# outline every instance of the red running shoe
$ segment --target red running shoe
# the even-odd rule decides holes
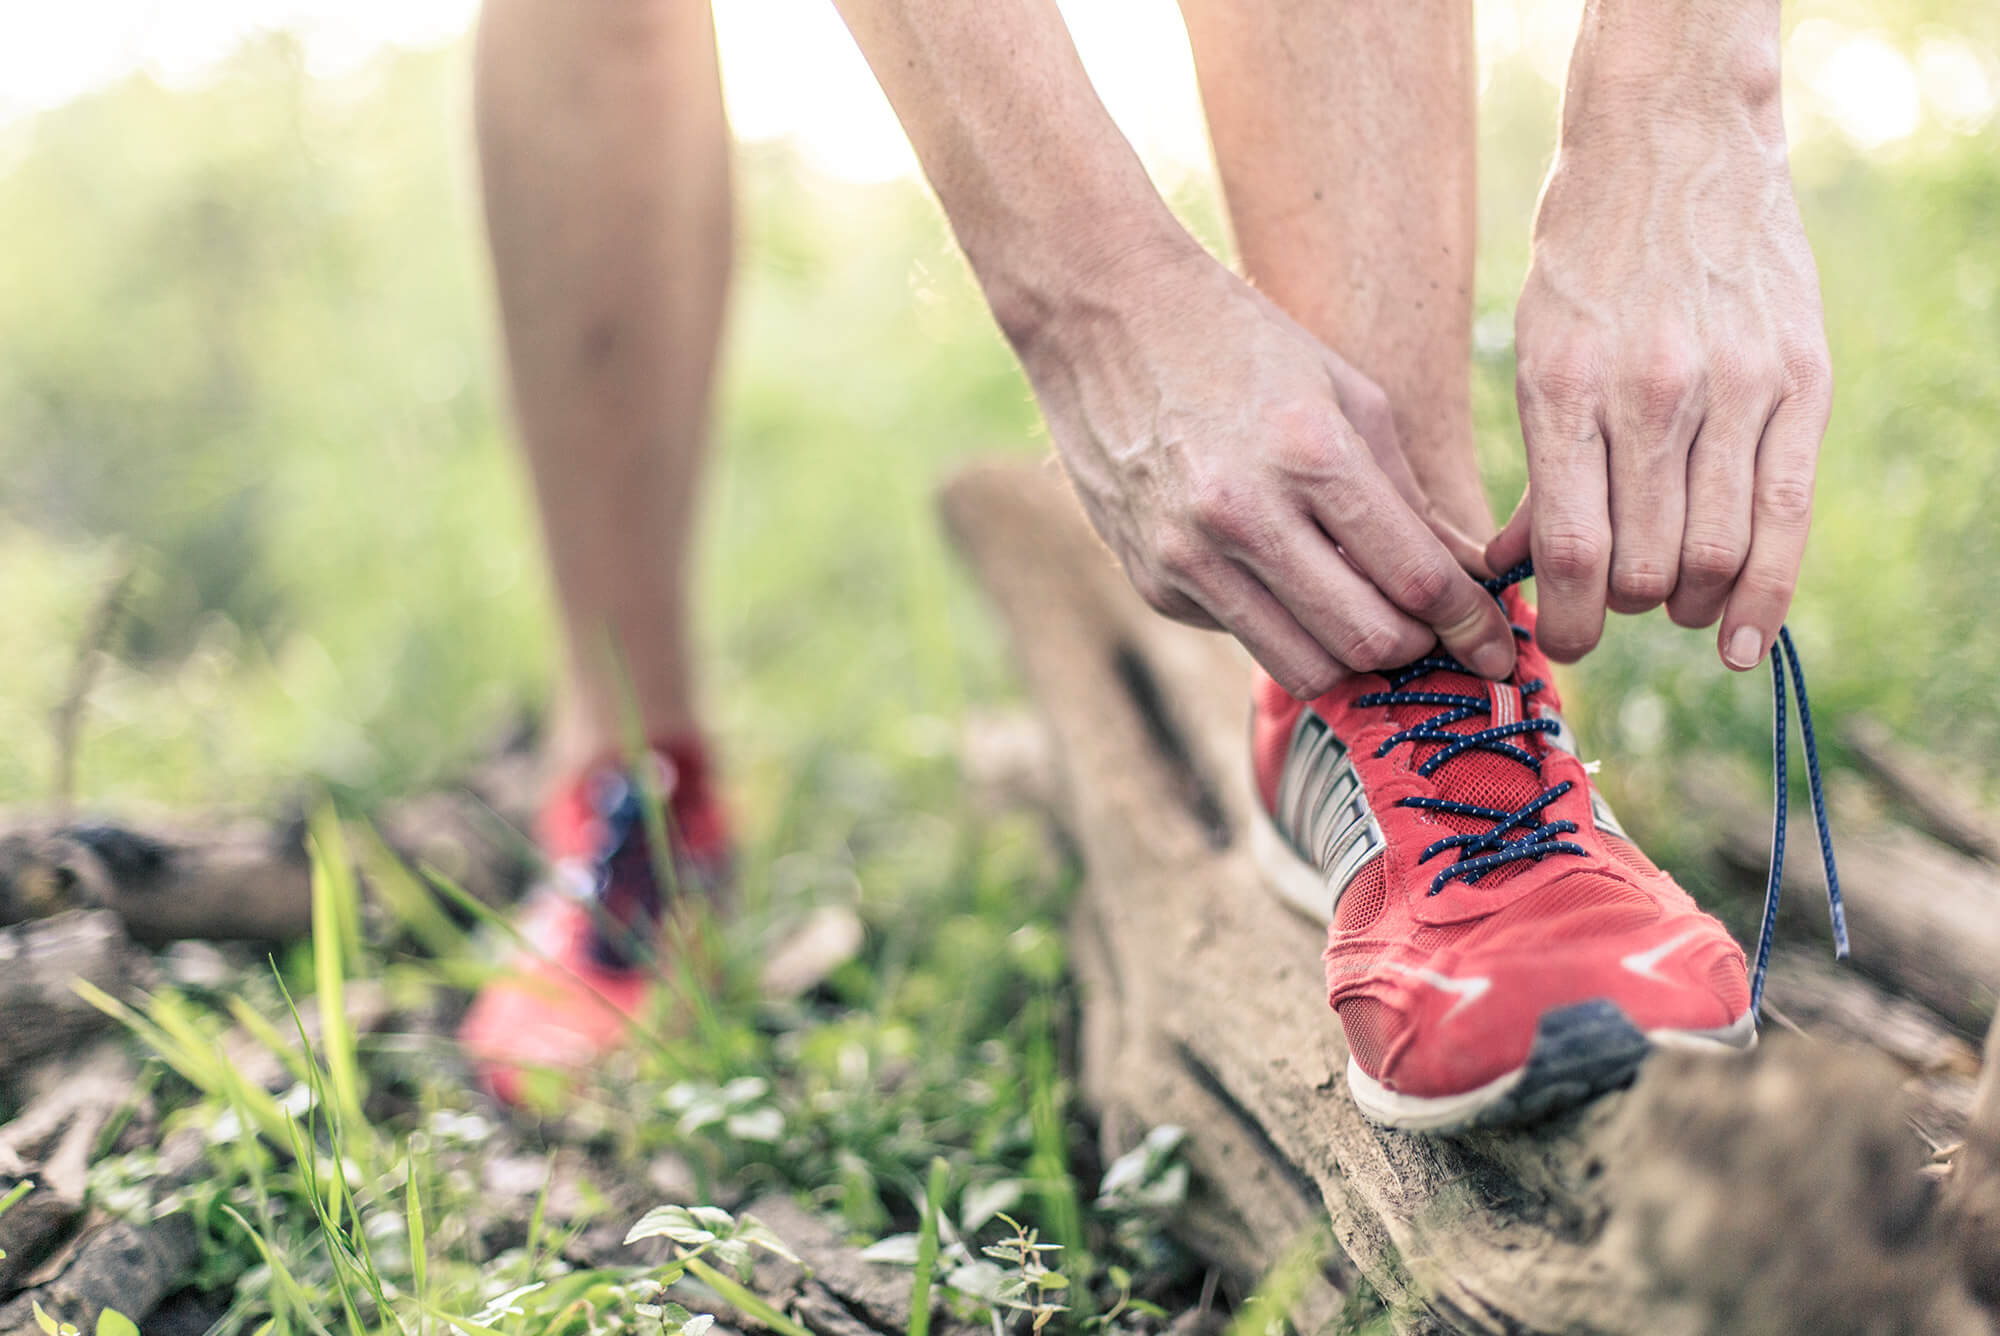
[[[628,772],[610,763],[586,771],[555,797],[541,814],[539,834],[554,874],[525,910],[519,928],[533,949],[518,952],[504,976],[484,986],[460,1025],[459,1041],[480,1082],[506,1104],[523,1104],[531,1071],[580,1071],[624,1042],[631,1018],[644,1010],[677,962],[661,959],[662,928],[677,899],[719,893],[728,883],[730,845],[725,816],[711,781],[705,750],[698,741],[658,743],[651,754],[667,821],[677,886],[663,889],[655,877],[639,789]]]
[[[1297,702],[1261,673],[1255,687],[1252,761],[1267,821],[1257,823],[1259,860],[1274,891],[1330,928],[1325,958],[1329,996],[1348,1038],[1350,1090],[1363,1113],[1378,1123],[1409,1129],[1446,1130],[1529,1121],[1626,1083],[1652,1045],[1746,1050],[1757,1033],[1744,954],[1725,929],[1631,843],[1594,787],[1561,716],[1547,661],[1533,643],[1533,607],[1510,588],[1499,594],[1520,641],[1516,673],[1503,683],[1472,676],[1441,650],[1399,671],[1355,676],[1311,704]]]

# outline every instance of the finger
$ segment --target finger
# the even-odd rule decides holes
[[[1611,609],[1627,615],[1645,612],[1667,600],[1675,585],[1686,510],[1687,456],[1702,419],[1698,379],[1679,362],[1670,360],[1621,385],[1613,398],[1606,444],[1611,542],[1606,602]]]
[[[1758,438],[1770,413],[1765,409],[1752,413],[1710,418],[1704,422],[1690,450],[1687,471],[1687,513],[1681,543],[1677,584],[1667,604],[1671,620],[1684,627],[1708,626],[1718,618],[1743,566],[1750,547],[1752,504]]]
[[[1435,630],[1394,607],[1370,581],[1353,567],[1316,523],[1300,515],[1295,523],[1254,552],[1241,553],[1239,560],[1274,595],[1319,644],[1350,670],[1369,672],[1398,667],[1423,657],[1437,642]]]
[[[1753,667],[1771,646],[1789,608],[1809,529],[1813,484],[1819,447],[1827,419],[1827,401],[1816,396],[1792,395],[1780,402],[1765,428],[1756,458],[1750,550],[1724,611],[1718,642],[1725,664],[1740,670]]]
[[[1605,448],[1592,405],[1581,393],[1544,392],[1522,377],[1519,387],[1521,419],[1530,472],[1531,548],[1537,579],[1537,639],[1546,652],[1557,661],[1574,662],[1594,647],[1601,636],[1604,621],[1611,542]]]
[[[1532,514],[1531,489],[1524,488],[1523,495],[1502,530],[1487,545],[1484,553],[1487,567],[1492,574],[1502,574],[1530,558],[1531,552]]]
[[[1389,603],[1431,629],[1453,656],[1483,676],[1500,680],[1512,672],[1515,656],[1512,634],[1500,605],[1472,577],[1379,472],[1362,469],[1340,487],[1318,489],[1308,497],[1316,520]]]
[[[1178,589],[1164,587],[1155,594],[1145,597],[1145,601],[1159,613],[1171,620],[1202,630],[1219,631],[1225,629],[1196,602]]]
[[[1461,526],[1436,509],[1418,481],[1402,449],[1387,395],[1371,382],[1353,386],[1354,373],[1328,351],[1328,371],[1342,413],[1368,448],[1371,456],[1397,492],[1430,529],[1460,566],[1480,579],[1490,577],[1483,545]]]
[[[1273,679],[1297,700],[1313,700],[1325,694],[1347,676],[1347,671],[1262,583],[1237,564],[1223,559],[1203,573],[1201,587],[1187,592],[1213,620],[1234,635]]]

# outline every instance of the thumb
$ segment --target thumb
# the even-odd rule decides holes
[[[1486,563],[1495,574],[1502,574],[1531,556],[1532,489],[1528,487],[1500,533],[1487,544],[1485,550]]]

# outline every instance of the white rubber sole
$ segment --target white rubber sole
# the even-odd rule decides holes
[[[1321,873],[1297,855],[1260,803],[1258,815],[1251,825],[1251,842],[1253,858],[1265,886],[1284,904],[1323,929],[1331,923],[1335,896]]]
[[[1658,1029],[1641,1033],[1612,1002],[1597,999],[1562,1008],[1543,1017],[1527,1063],[1476,1088],[1448,1096],[1426,1097],[1391,1091],[1349,1059],[1347,1070],[1348,1088],[1359,1110],[1374,1123],[1403,1130],[1443,1132],[1532,1121],[1630,1082],[1645,1055],[1654,1049],[1722,1054],[1747,1052],[1755,1046],[1758,1034],[1754,1016],[1748,1011],[1727,1026],[1709,1030]],[[1333,892],[1317,870],[1300,858],[1264,812],[1251,828],[1252,853],[1266,888],[1285,905],[1322,928],[1330,923],[1335,906]]]
[[[1424,1097],[1392,1091],[1363,1071],[1351,1056],[1346,1069],[1350,1093],[1363,1115],[1378,1124],[1406,1131],[1448,1132],[1527,1123],[1579,1105],[1630,1082],[1644,1058],[1654,1049],[1730,1054],[1746,1053],[1757,1042],[1754,1018],[1747,1012],[1728,1026],[1706,1031],[1658,1030],[1641,1033],[1627,1023],[1614,1004],[1598,1000],[1545,1015],[1528,1062],[1477,1088],[1448,1096]]]

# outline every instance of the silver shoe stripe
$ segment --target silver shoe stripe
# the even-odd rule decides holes
[[[1322,776],[1322,766],[1330,766],[1344,750],[1338,740],[1319,717],[1308,712],[1301,719],[1301,728],[1316,726],[1318,731],[1302,753],[1297,753],[1297,768],[1293,770],[1294,788],[1291,804],[1285,811],[1287,829],[1297,840],[1304,832],[1318,782]]]
[[[1360,869],[1385,847],[1386,841],[1374,817],[1349,751],[1320,716],[1306,709],[1295,725],[1275,802],[1280,828],[1296,849],[1320,870],[1330,888],[1333,909]]]
[[[1290,839],[1302,788],[1301,780],[1309,760],[1308,754],[1320,743],[1319,737],[1302,744],[1302,738],[1314,717],[1309,709],[1301,712],[1287,741],[1285,757],[1274,805],[1274,819]]]

